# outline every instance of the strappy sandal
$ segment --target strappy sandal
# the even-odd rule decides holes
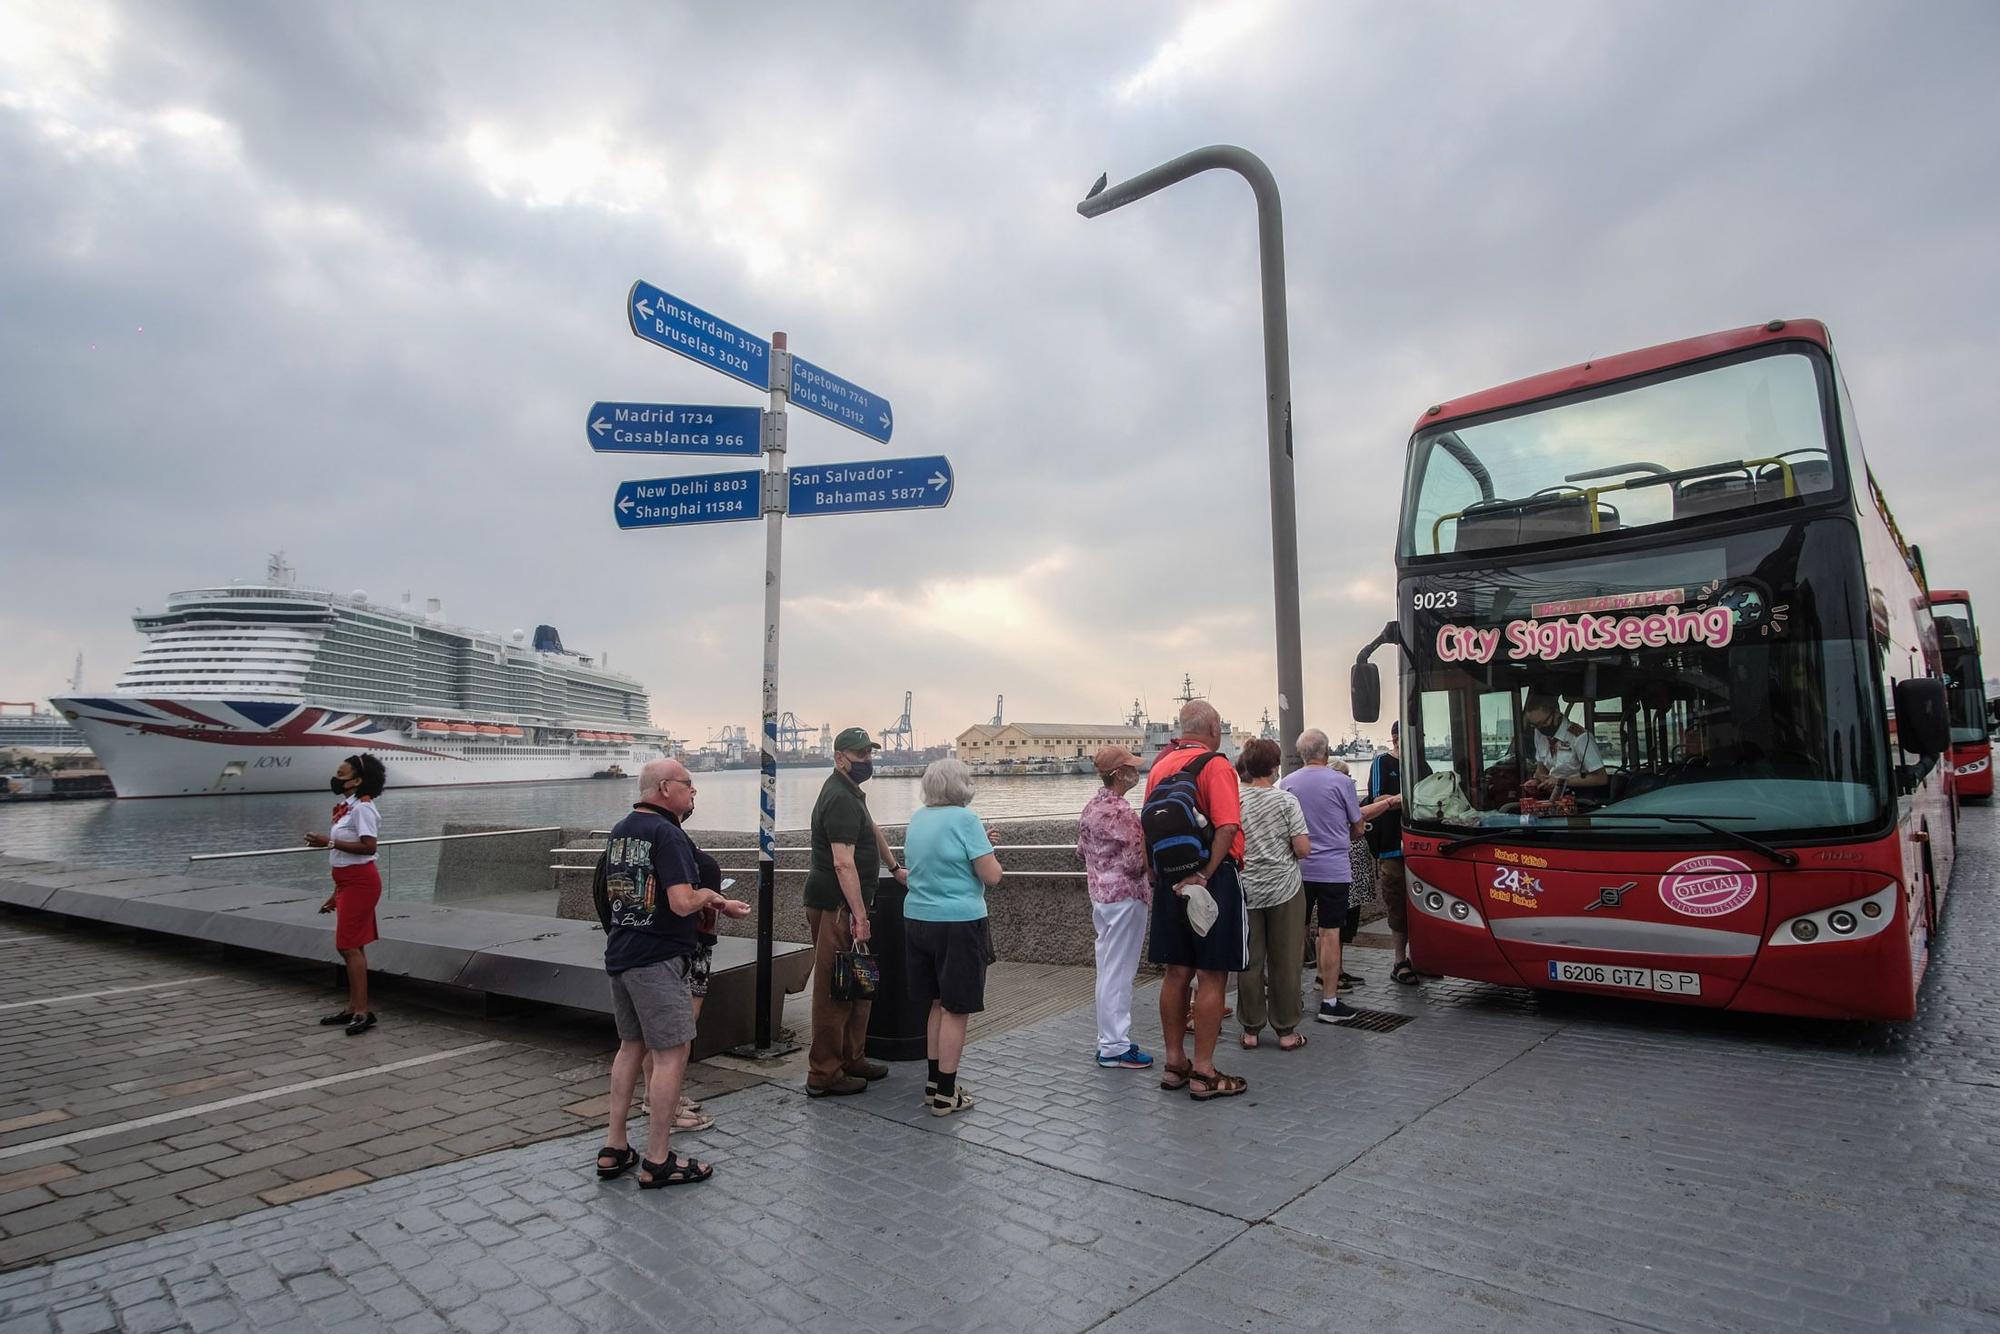
[[[1392,981],[1405,985],[1418,985],[1420,981],[1419,975],[1412,964],[1406,959],[1395,964],[1390,975]]]
[[[663,1163],[643,1159],[639,1166],[649,1177],[638,1182],[640,1190],[645,1190],[706,1181],[713,1175],[713,1167],[699,1162],[692,1157],[678,1158],[671,1150]]]
[[[1158,1085],[1163,1091],[1178,1092],[1187,1088],[1192,1071],[1192,1065],[1177,1067],[1169,1063],[1162,1062],[1162,1076]]]
[[[935,1117],[949,1116],[970,1109],[974,1106],[974,1102],[963,1086],[959,1086],[949,1095],[933,1092],[926,1100],[929,1113]]]
[[[600,1180],[613,1180],[641,1162],[640,1153],[629,1146],[620,1150],[606,1145],[597,1156],[597,1175]],[[607,1159],[613,1160],[607,1164]]]
[[[1307,1046],[1308,1038],[1304,1033],[1295,1032],[1290,1034],[1280,1035],[1277,1047],[1282,1052],[1292,1052]],[[1291,1045],[1286,1045],[1289,1041]]]
[[[1258,1033],[1246,1031],[1240,1037],[1240,1046],[1246,1050],[1257,1050],[1261,1045],[1261,1038]]]
[[[1203,1101],[1215,1098],[1237,1096],[1247,1091],[1247,1079],[1218,1072],[1208,1075],[1191,1070],[1188,1076],[1188,1087],[1192,1100]]]
[[[715,1123],[713,1117],[697,1112],[684,1109],[681,1115],[676,1118],[673,1128],[674,1134],[687,1134],[698,1133],[714,1127]]]

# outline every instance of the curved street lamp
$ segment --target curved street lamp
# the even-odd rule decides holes
[[[1251,186],[1258,209],[1271,519],[1276,614],[1279,726],[1284,771],[1289,772],[1299,766],[1295,743],[1303,725],[1302,655],[1288,343],[1281,205],[1276,180],[1260,158],[1239,146],[1217,145],[1198,149],[1109,188],[1102,174],[1076,210],[1086,219],[1100,216],[1203,171],[1221,169],[1238,172]]]

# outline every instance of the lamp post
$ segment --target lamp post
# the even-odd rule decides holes
[[[1276,180],[1260,158],[1239,146],[1217,145],[1198,149],[1109,188],[1102,174],[1076,210],[1091,219],[1145,197],[1205,170],[1234,170],[1250,184],[1258,206],[1270,495],[1279,698],[1279,725],[1284,771],[1289,772],[1300,764],[1295,745],[1303,724],[1302,654],[1288,342],[1281,205]]]

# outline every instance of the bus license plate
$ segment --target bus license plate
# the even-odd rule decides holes
[[[1549,980],[1557,982],[1585,984],[1678,995],[1697,996],[1701,995],[1701,979],[1698,973],[1628,967],[1569,961],[1551,960],[1548,965]]]

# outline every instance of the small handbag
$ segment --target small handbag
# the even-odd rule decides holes
[[[846,1002],[872,1000],[878,991],[880,983],[880,963],[864,943],[857,943],[851,950],[835,952],[829,987],[832,1000]]]

